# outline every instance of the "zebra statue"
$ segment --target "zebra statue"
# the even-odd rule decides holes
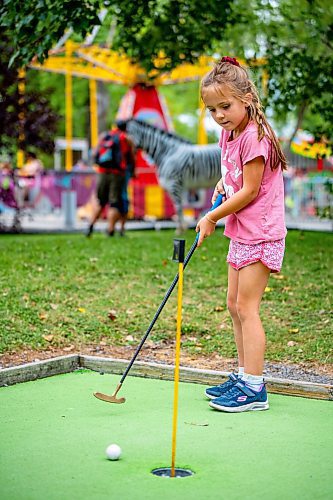
[[[221,176],[221,171],[220,148],[216,145],[195,145],[185,139],[155,127],[145,122],[133,119],[130,119],[127,125],[127,131],[132,138],[136,146],[144,151],[151,156],[157,167],[157,174],[160,186],[168,192],[174,204],[178,219],[177,233],[185,229],[183,210],[183,192],[190,189],[207,188],[214,187]]]

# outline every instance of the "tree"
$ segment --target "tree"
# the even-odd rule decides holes
[[[0,62],[0,148],[9,151],[14,151],[17,147],[19,139],[20,125],[20,114],[23,110],[23,115],[21,122],[24,128],[25,140],[21,143],[21,147],[25,150],[31,146],[41,151],[48,153],[53,152],[54,146],[54,137],[59,116],[51,109],[48,98],[47,92],[40,93],[38,91],[27,88],[24,97],[24,102],[21,106],[19,102],[18,81],[18,68],[14,65],[9,69],[8,62],[12,55],[12,51],[7,40],[3,39],[0,43],[0,49],[2,56]]]
[[[281,0],[277,2],[263,0],[258,2],[257,8],[258,18],[262,19],[258,27],[261,37],[267,68],[270,76],[268,87],[268,101],[274,109],[275,117],[286,122],[291,111],[296,115],[296,124],[290,142],[299,127],[303,127],[310,131],[318,138],[324,136],[333,143],[333,108],[332,104],[333,76],[333,7],[331,0]],[[266,15],[261,16],[264,8]]]
[[[110,11],[116,19],[117,27],[113,41],[113,48],[122,51],[139,63],[148,71],[170,70],[184,61],[192,63],[196,62],[199,56],[203,54],[211,53],[215,40],[222,40],[227,22],[232,23],[231,14],[231,0],[206,0],[203,7],[203,0],[138,0],[134,2],[128,2],[128,0],[119,0],[115,2],[110,2]],[[166,56],[161,66],[156,65],[155,61],[162,53]]]
[[[235,20],[234,24],[227,27],[222,43],[216,42],[216,50],[233,54],[244,58],[249,64],[256,59],[262,61],[262,68],[254,66],[251,69],[258,84],[262,75],[262,69],[266,71],[269,78],[267,88],[260,93],[265,106],[276,124],[285,125],[291,122],[295,127],[290,136],[291,142],[298,128],[305,128],[319,138],[324,136],[333,144],[333,109],[332,102],[333,78],[333,5],[331,0],[235,0],[232,6],[231,18]]]
[[[15,60],[17,65],[26,66],[35,55],[41,61],[47,57],[47,53],[69,28],[73,28],[75,32],[85,36],[93,26],[99,24],[98,13],[100,6],[100,0],[70,0],[65,2],[61,0],[30,0],[23,2],[19,0],[3,0],[0,9],[0,26],[10,34],[11,42],[14,49],[10,61],[11,65]]]

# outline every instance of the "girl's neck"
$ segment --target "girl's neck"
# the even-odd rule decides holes
[[[232,130],[230,138],[233,140],[235,139],[244,131],[250,120],[248,115],[246,114],[244,118],[238,126],[233,130]]]

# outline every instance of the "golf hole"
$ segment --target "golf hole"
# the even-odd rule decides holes
[[[171,467],[167,467],[165,468],[160,468],[154,469],[150,472],[153,474],[160,477],[167,477],[171,478]],[[194,472],[188,469],[179,468],[175,468],[175,476],[172,477],[179,477],[179,478],[191,476],[195,473]]]

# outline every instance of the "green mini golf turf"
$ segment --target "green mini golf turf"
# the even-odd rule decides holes
[[[0,389],[1,412],[0,433],[0,499],[5,500],[74,500],[97,499],[141,500],[280,499],[333,499],[333,402],[274,395],[269,396],[271,407],[269,411],[227,414],[210,409],[201,385],[182,383],[179,389],[179,403],[176,466],[193,469],[195,476],[184,478],[161,478],[150,474],[153,468],[171,466],[171,446],[173,383],[159,380],[128,377],[119,395],[127,397],[126,403],[121,405],[109,404],[96,399],[91,395],[96,390],[112,394],[119,380],[119,376],[103,375],[86,370],[16,385]],[[116,443],[124,450],[121,459],[115,462],[106,459],[105,450],[110,443]]]

